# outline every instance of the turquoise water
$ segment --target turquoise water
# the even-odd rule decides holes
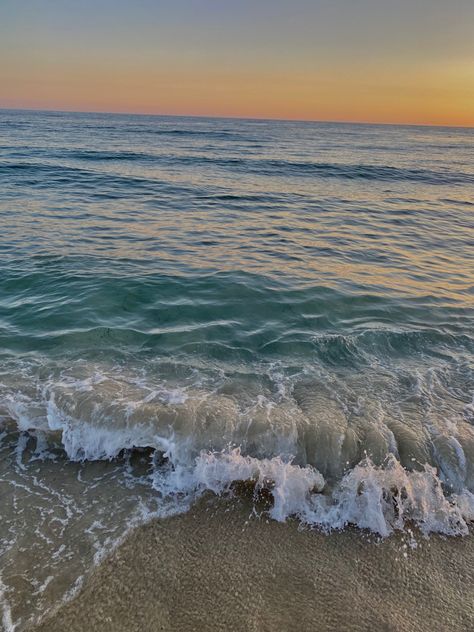
[[[205,490],[226,491],[234,480],[250,478],[274,488],[274,519],[296,515],[304,523],[327,529],[353,524],[386,535],[413,520],[426,532],[465,533],[474,513],[474,162],[474,130],[468,129],[2,111],[0,115],[0,409],[4,432],[1,490],[27,513],[3,512],[4,617],[25,622],[32,611],[45,611],[54,581],[42,575],[46,559],[55,576],[66,558],[72,571],[54,591],[55,599],[83,573],[87,560],[134,525],[179,499],[186,504]],[[24,610],[17,606],[19,562],[38,596]],[[23,562],[30,547],[37,547],[41,564]],[[62,529],[48,531],[53,512]]]

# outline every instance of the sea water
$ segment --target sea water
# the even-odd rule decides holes
[[[20,630],[76,591],[88,570],[134,526],[153,517],[183,511],[204,492],[228,493],[236,481],[251,481],[274,497],[269,515],[279,521],[293,516],[303,524],[328,531],[354,525],[385,536],[416,524],[423,533],[466,534],[474,513],[474,129],[12,111],[0,111],[0,510],[0,593],[4,629]]]

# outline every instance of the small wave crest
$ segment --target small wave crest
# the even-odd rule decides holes
[[[259,158],[226,157],[211,157],[204,155],[163,155],[138,151],[77,150],[59,152],[57,159],[74,159],[84,163],[93,162],[146,162],[149,166],[166,167],[179,165],[183,167],[194,167],[210,166],[266,176],[334,178],[345,180],[355,180],[397,182],[415,182],[433,185],[474,184],[474,178],[471,173],[448,170],[438,171],[425,169],[405,168],[386,165],[305,162]],[[93,170],[89,171],[62,164],[47,164],[27,162],[0,162],[0,172],[12,177],[16,173],[23,178],[25,174],[48,171],[58,178],[74,169],[78,177],[97,180],[100,172]],[[114,174],[117,180],[120,176],[124,183],[130,184],[133,179],[129,176]],[[104,182],[109,182],[112,178],[111,173],[105,172],[101,176]],[[143,179],[151,186],[157,183],[156,178],[150,176],[149,180]]]

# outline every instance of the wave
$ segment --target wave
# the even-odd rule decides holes
[[[256,503],[262,491],[272,499],[268,515],[279,522],[296,517],[302,524],[328,532],[352,526],[386,537],[396,530],[403,531],[414,525],[424,534],[466,535],[469,531],[469,523],[474,520],[474,495],[470,489],[463,488],[457,493],[447,493],[437,468],[427,464],[419,471],[405,469],[392,453],[378,467],[367,457],[349,470],[337,484],[329,488],[325,479],[317,469],[309,465],[301,466],[281,457],[257,458],[242,454],[241,448],[230,448],[219,452],[202,450],[191,464],[184,465],[173,461],[173,449],[167,441],[157,440],[157,455],[153,452],[151,459],[155,464],[151,480],[151,486],[165,498],[186,496],[190,502],[196,501],[203,493],[212,492],[218,495],[229,495],[241,482],[249,485]],[[65,452],[72,461],[95,460],[113,451],[118,454],[137,449],[141,441],[139,430],[129,437],[84,426],[75,433],[57,421],[51,424],[51,430],[61,429]]]
[[[424,377],[401,380],[396,387],[388,380],[373,393],[378,377],[368,374],[355,382],[356,391],[343,392],[344,386],[302,377],[287,379],[275,369],[276,391],[259,388],[252,381],[216,382],[216,377],[189,370],[185,382],[145,378],[139,371],[135,376],[114,368],[112,372],[79,363],[74,370],[63,371],[48,378],[12,377],[14,388],[8,387],[7,376],[3,375],[3,417],[15,420],[19,432],[35,438],[37,457],[58,459],[58,453],[72,462],[116,461],[137,452],[147,455],[148,470],[144,479],[162,498],[186,498],[191,502],[209,490],[217,494],[228,494],[240,480],[254,488],[256,498],[264,489],[272,498],[271,517],[281,521],[293,517],[305,524],[325,530],[342,529],[351,524],[384,536],[415,523],[423,533],[465,534],[474,515],[474,428],[469,420],[472,407],[467,393],[460,398],[459,383],[453,387],[447,374],[427,372]]]
[[[449,184],[469,184],[474,183],[474,176],[470,173],[462,173],[449,170],[441,171],[395,167],[384,165],[305,162],[279,160],[253,159],[228,159],[223,161],[217,161],[220,166],[228,166],[232,167],[241,166],[244,170],[266,175],[291,176],[310,176],[324,178],[333,178],[353,180],[396,181],[410,181],[436,185]],[[214,162],[214,158],[200,157],[199,160]]]
[[[385,538],[396,530],[403,530],[408,524],[414,524],[425,534],[435,532],[450,535],[467,535],[469,522],[474,520],[474,494],[467,490],[447,498],[444,493],[435,469],[426,464],[422,472],[407,472],[392,454],[383,466],[376,467],[368,457],[348,472],[330,495],[323,495],[325,480],[318,471],[308,466],[302,468],[283,461],[277,457],[270,460],[259,460],[246,457],[237,449],[219,454],[203,453],[197,458],[190,482],[191,486],[221,494],[227,492],[236,481],[254,481],[256,491],[268,488],[273,498],[273,505],[268,514],[275,520],[284,521],[291,517],[298,518],[303,524],[329,531],[336,529],[343,529],[349,525],[369,530]]]
[[[140,125],[132,124],[128,123],[124,125],[122,121],[122,124],[118,123],[117,125],[107,126],[101,123],[91,125],[83,123],[77,128],[82,129],[106,130],[119,133],[121,136],[141,134],[150,136],[189,137],[207,138],[228,141],[234,140],[241,141],[251,141],[252,139],[246,134],[240,134],[230,130],[194,129],[166,127],[160,127],[148,124]]]
[[[70,159],[86,162],[112,162],[121,161],[146,163],[150,166],[162,167],[177,166],[210,166],[223,168],[227,170],[266,176],[292,177],[297,176],[351,180],[416,182],[434,185],[474,184],[474,174],[466,172],[459,172],[449,169],[441,171],[397,167],[386,165],[305,162],[261,158],[239,157],[230,157],[226,158],[201,155],[168,155],[148,154],[143,152],[90,150],[68,150],[57,155],[57,159]],[[13,175],[17,172],[21,173],[28,172],[32,173],[47,170],[66,173],[72,171],[85,176],[97,177],[97,171],[91,171],[55,163],[45,164],[22,161],[23,162],[0,162],[0,174]],[[46,157],[55,159],[54,151],[48,149]],[[122,175],[123,182],[129,182],[135,177]],[[120,177],[113,174],[103,173],[104,178]],[[150,174],[150,182],[154,182],[154,176]]]

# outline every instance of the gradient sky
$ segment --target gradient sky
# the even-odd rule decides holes
[[[418,123],[474,126],[474,0],[73,0],[0,0],[0,107],[304,119]]]

